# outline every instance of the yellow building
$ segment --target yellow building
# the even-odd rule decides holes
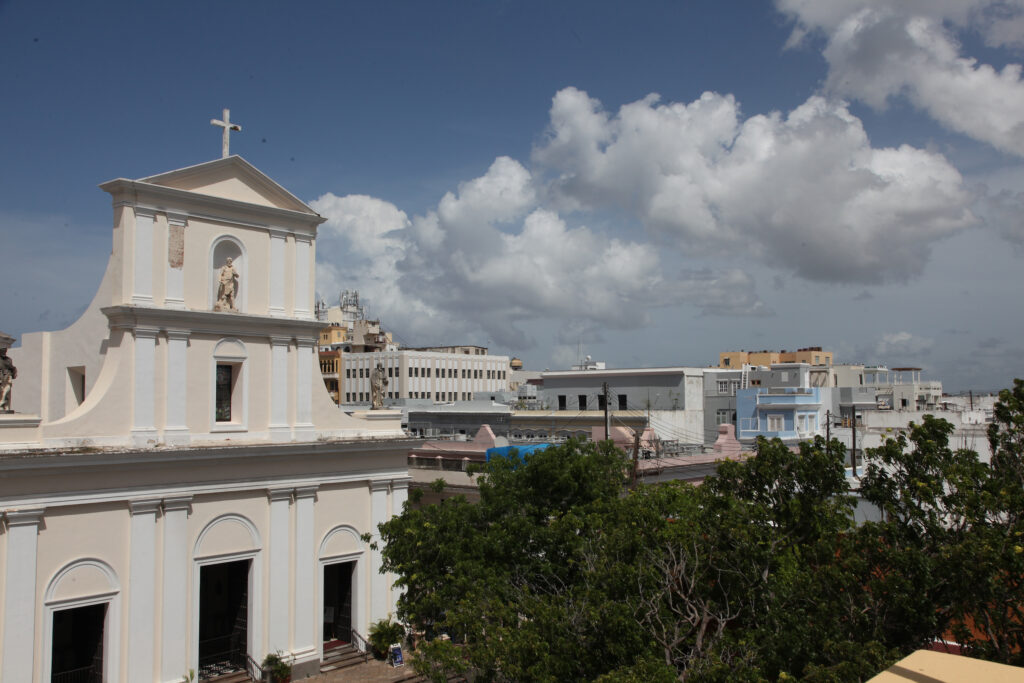
[[[741,369],[744,365],[765,366],[781,363],[806,363],[813,366],[824,365],[830,367],[833,363],[833,352],[824,350],[819,346],[814,346],[791,351],[784,350],[780,351],[765,350],[748,352],[743,350],[722,352],[719,355],[719,368],[734,369]]]

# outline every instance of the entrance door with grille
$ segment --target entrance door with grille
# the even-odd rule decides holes
[[[324,597],[323,638],[326,650],[337,644],[350,643],[352,639],[352,581],[355,562],[345,562],[324,566]]]
[[[248,591],[250,560],[238,561],[207,565],[200,568],[199,642],[199,679],[206,679],[236,671],[245,670],[248,638]]]
[[[105,603],[55,611],[53,615],[51,666],[51,683],[102,683],[104,668],[104,635],[107,607]]]

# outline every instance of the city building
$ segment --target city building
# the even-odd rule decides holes
[[[744,377],[743,371],[739,369],[729,369],[707,368],[703,370],[704,419],[703,444],[713,444],[719,437],[719,426],[724,425],[736,426],[737,415],[736,394],[741,387]]]
[[[365,353],[341,353],[338,371],[338,389],[341,403],[345,405],[369,404],[370,400],[370,376],[377,363],[381,364],[387,374],[385,393],[386,403],[409,399],[426,399],[439,402],[465,401],[472,400],[475,394],[487,392],[503,392],[509,390],[509,356],[490,356],[485,347],[457,346],[426,349],[405,349]]]
[[[719,353],[719,368],[730,369],[738,369],[746,365],[755,366],[768,366],[781,363],[804,363],[810,365],[832,365],[833,359],[833,352],[825,350],[817,346],[800,348],[796,351],[774,351],[770,350],[752,351],[728,351]]]
[[[627,416],[642,416],[664,444],[675,446],[702,446],[705,442],[703,381],[705,371],[701,368],[680,367],[620,369],[605,369],[603,364],[588,360],[583,369],[542,373],[542,386],[539,400],[542,408],[551,411],[562,423],[569,423],[574,415],[586,420],[602,420],[605,407],[605,385],[613,423]]]
[[[397,592],[381,569],[381,552],[372,542],[378,525],[403,508],[409,483],[406,440],[396,411],[339,412],[318,377],[316,353],[321,325],[314,316],[314,247],[321,216],[240,157],[231,157],[136,180],[120,178],[100,185],[113,199],[113,243],[108,267],[93,301],[78,321],[65,330],[27,334],[9,356],[19,371],[13,387],[13,413],[0,414],[0,660],[2,681],[183,681],[191,669],[203,680],[232,669],[250,671],[270,652],[293,660],[295,679],[318,672],[326,649],[342,641],[359,643],[373,621],[393,614]]]
[[[832,391],[829,387],[811,386],[811,366],[803,363],[779,363],[766,368],[755,368],[745,371],[748,386],[739,388],[736,395],[737,423],[736,436],[739,441],[748,443],[757,437],[778,438],[788,442],[801,441],[825,434],[832,406]]]

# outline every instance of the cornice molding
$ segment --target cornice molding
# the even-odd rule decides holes
[[[146,514],[154,514],[160,509],[161,503],[161,499],[128,500],[131,515]]]
[[[45,507],[6,510],[5,515],[8,527],[25,526],[37,526],[41,521],[46,509]]]
[[[192,334],[202,333],[221,336],[276,337],[287,337],[301,343],[316,344],[320,330],[328,324],[315,320],[230,312],[164,308],[130,305],[118,305],[101,308],[112,329],[141,330],[147,333],[149,329],[162,330],[188,331]]]
[[[162,500],[163,509],[165,513],[175,511],[190,511],[192,501],[194,496],[190,495],[185,496],[167,497]]]
[[[309,486],[295,487],[294,493],[296,500],[307,498],[314,498],[320,485],[311,485]]]
[[[283,488],[272,488],[266,489],[268,500],[272,502],[277,501],[290,501],[293,494],[293,488],[289,487]]]
[[[327,219],[317,214],[261,205],[142,182],[120,178],[101,184],[100,188],[112,195],[114,199],[114,206],[130,206],[137,212],[165,212],[198,219],[210,220],[266,230],[272,229],[287,230],[293,234],[314,236],[318,226]]]

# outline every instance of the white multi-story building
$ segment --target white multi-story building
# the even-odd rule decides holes
[[[510,378],[509,357],[488,355],[485,348],[464,346],[437,351],[408,349],[367,353],[341,353],[338,377],[339,393],[341,404],[368,404],[371,400],[370,380],[372,371],[378,363],[384,368],[388,382],[383,393],[388,400],[425,399],[444,402],[472,400],[476,393],[508,391]]]

